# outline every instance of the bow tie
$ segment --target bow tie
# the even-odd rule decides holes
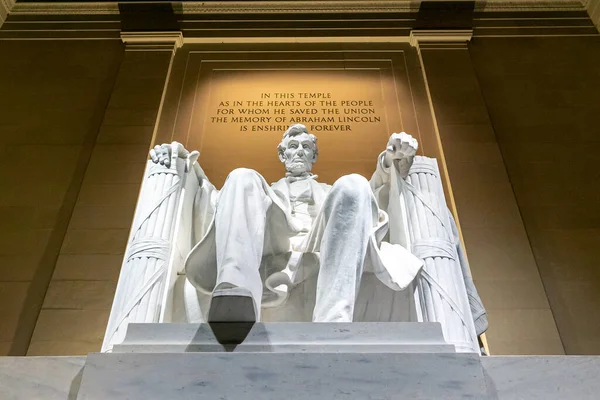
[[[286,180],[290,183],[294,182],[299,181],[310,179],[315,179],[319,176],[311,173],[309,173],[299,176],[293,176],[288,173],[286,175]]]
[[[305,179],[301,180],[297,180],[293,182],[289,182],[289,186],[290,190],[289,196],[291,203],[298,202],[313,203],[313,195],[312,190],[311,183],[310,179]]]

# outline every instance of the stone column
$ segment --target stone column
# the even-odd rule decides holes
[[[439,168],[448,173],[449,206],[456,217],[468,255],[474,279],[488,313],[490,328],[486,334],[491,354],[561,354],[563,350],[527,236],[486,107],[471,61],[468,46],[473,33],[469,30],[416,30],[411,33],[411,42],[418,50],[441,151],[440,163],[445,163],[445,168]]]

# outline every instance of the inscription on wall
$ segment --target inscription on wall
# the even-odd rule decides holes
[[[377,70],[225,70],[213,71],[209,79],[199,82],[207,95],[197,97],[195,105],[198,117],[190,126],[191,131],[189,147],[200,150],[200,163],[216,187],[220,187],[231,170],[242,167],[255,169],[263,175],[269,183],[282,178],[285,171],[277,155],[277,147],[283,134],[291,124],[300,123],[306,125],[309,131],[318,136],[319,158],[313,170],[322,182],[332,183],[343,174],[356,173],[369,177],[373,172],[377,156],[385,147],[390,133],[403,130],[396,96],[391,83]]]
[[[340,97],[328,92],[261,92],[257,100],[242,100],[233,98],[220,101],[210,117],[213,124],[229,124],[244,132],[266,132],[273,131],[284,132],[290,124],[300,123],[306,125],[310,132],[337,131],[351,131],[356,128],[356,124],[380,123],[381,119],[372,99],[365,98],[361,99]]]

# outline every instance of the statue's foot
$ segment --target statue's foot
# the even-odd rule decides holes
[[[235,288],[217,289],[213,292],[208,315],[208,323],[236,322],[245,323],[252,323],[256,322],[257,316],[256,308],[254,300],[250,291],[242,287],[233,287]]]

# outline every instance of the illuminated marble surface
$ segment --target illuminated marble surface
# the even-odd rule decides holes
[[[239,329],[232,329],[228,323],[224,330],[228,336],[237,336],[244,342],[233,349],[222,346],[217,340],[219,332],[215,326],[211,327],[207,324],[130,324],[124,342],[114,346],[113,352],[158,353],[203,352],[221,352],[225,351],[246,352],[273,352],[277,353],[306,352],[316,353],[327,352],[372,353],[455,353],[455,346],[445,343],[440,323],[404,323],[400,322],[368,323],[323,323],[319,324],[307,323],[291,323],[257,323],[250,327],[239,323]]]
[[[75,356],[71,357],[0,357],[0,400],[75,400],[80,387],[81,377],[86,360],[86,356]]]
[[[0,400],[65,400],[126,397],[111,397],[116,394],[139,393],[139,398],[203,399],[199,392],[216,394],[212,385],[225,385],[227,392],[213,398],[233,398],[233,394],[245,397],[243,391],[256,390],[261,395],[253,398],[281,398],[302,399],[302,395],[320,390],[334,398],[388,399],[403,398],[425,399],[468,398],[496,400],[596,400],[600,391],[600,357],[588,356],[524,356],[472,358],[467,354],[289,354],[213,353],[210,360],[205,354],[92,354],[86,362],[86,357],[0,357]],[[468,397],[473,391],[478,391],[476,397]],[[217,375],[227,367],[226,374]]]
[[[97,354],[88,355],[78,400],[110,399],[147,400],[156,399],[286,399],[290,400],[319,399],[486,399],[485,381],[478,356],[473,354],[411,354],[393,353],[389,354],[315,353],[219,353],[145,354],[125,353]]]

